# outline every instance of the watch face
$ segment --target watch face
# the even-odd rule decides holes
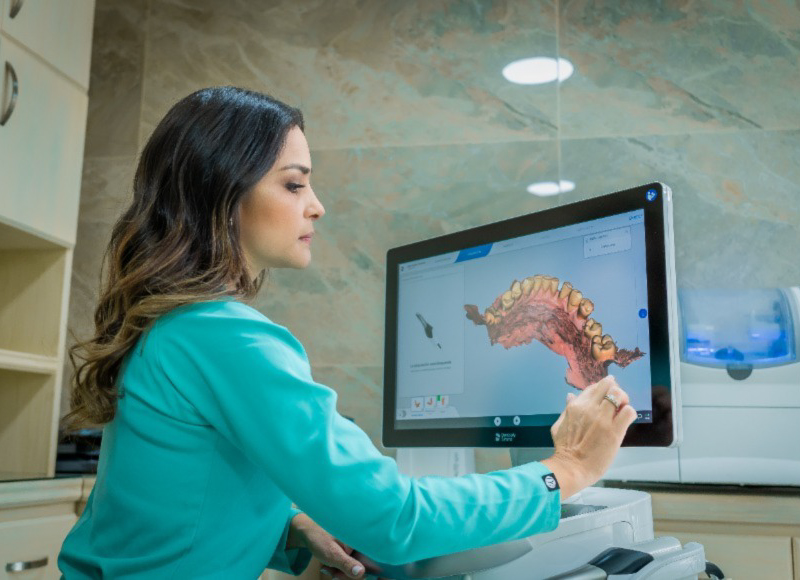
[[[551,447],[550,428],[564,409],[567,393],[577,394],[611,373],[628,394],[638,416],[625,438],[628,445],[670,445],[674,438],[671,359],[674,341],[669,339],[674,306],[668,188],[652,184],[392,249],[387,256],[384,441],[387,446],[458,446]]]
[[[542,478],[547,489],[551,491],[554,491],[560,488],[554,474],[551,473],[543,476]]]

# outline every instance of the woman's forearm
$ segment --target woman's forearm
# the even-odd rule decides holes
[[[578,465],[574,462],[554,454],[554,455],[540,462],[552,471],[555,476],[561,491],[562,501],[587,487],[586,478],[583,474]]]

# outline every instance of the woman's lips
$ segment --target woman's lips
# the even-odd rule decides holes
[[[313,238],[313,233],[311,234],[309,234],[302,236],[299,238],[301,241],[308,242],[310,243],[312,236]]]

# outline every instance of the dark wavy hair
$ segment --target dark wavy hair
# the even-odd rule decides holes
[[[238,207],[242,200],[275,163],[293,126],[304,130],[302,112],[267,95],[235,87],[214,87],[196,91],[175,104],[154,130],[142,152],[134,178],[132,202],[115,224],[101,266],[102,288],[94,315],[95,337],[70,347],[68,355],[74,371],[70,412],[64,417],[66,428],[103,425],[113,420],[119,395],[116,383],[123,359],[154,320],[179,305],[229,296],[247,301],[255,297],[264,282],[265,271],[251,280],[238,236]]]

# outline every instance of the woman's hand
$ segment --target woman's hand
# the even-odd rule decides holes
[[[553,456],[541,462],[553,471],[562,491],[562,498],[566,498],[597,482],[609,468],[619,449],[623,438],[628,428],[637,417],[637,413],[629,404],[629,397],[619,386],[611,375],[588,387],[578,397],[568,393],[566,408],[551,429],[555,450]],[[609,401],[605,399],[605,395],[612,395],[619,405],[619,410]]]
[[[350,556],[354,549],[337,540],[302,512],[291,519],[287,548],[305,547],[322,563],[321,572],[335,578],[362,578],[364,574],[364,565]]]

